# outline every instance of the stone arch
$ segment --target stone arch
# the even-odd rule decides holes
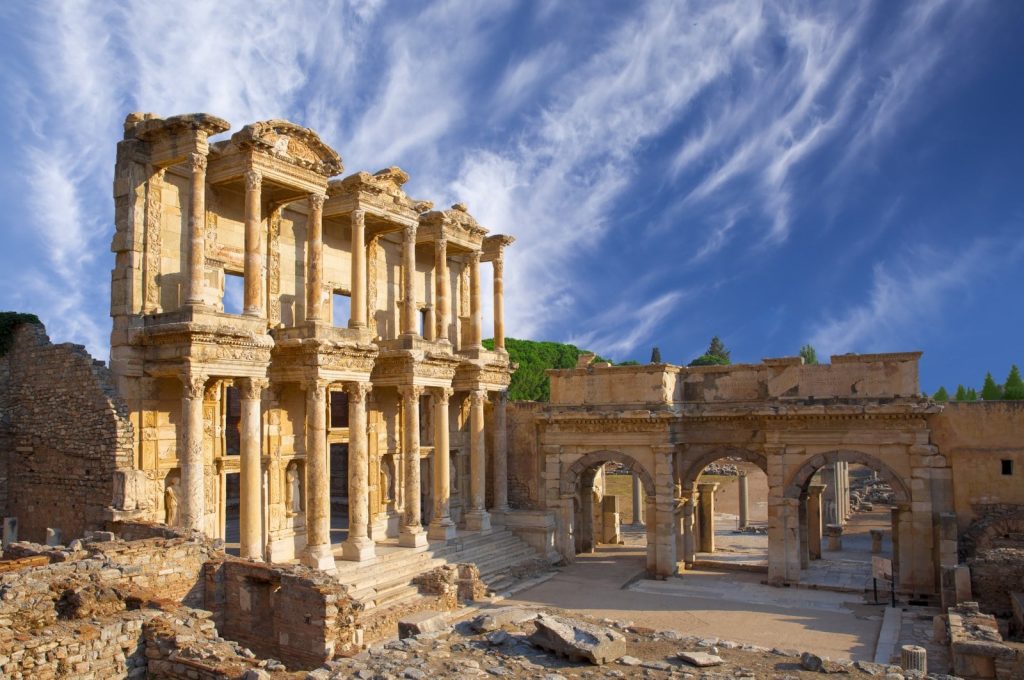
[[[575,495],[577,486],[581,478],[587,470],[608,462],[618,462],[639,476],[644,489],[644,493],[650,498],[654,498],[656,494],[654,480],[648,471],[634,458],[622,452],[610,450],[600,450],[586,454],[570,465],[561,478],[561,493],[565,496]]]
[[[831,451],[815,455],[806,461],[791,477],[784,490],[785,497],[798,500],[806,490],[809,483],[814,474],[822,467],[837,462],[844,462],[862,465],[878,472],[881,477],[893,488],[896,504],[909,504],[911,500],[911,494],[908,486],[900,476],[886,464],[877,458],[861,451],[844,449]]]
[[[1024,511],[1016,507],[998,509],[984,517],[972,523],[959,539],[959,555],[961,560],[966,560],[994,547],[1000,547],[1004,544],[1018,546],[1024,545]]]
[[[679,480],[684,490],[692,490],[694,482],[707,465],[722,458],[738,458],[756,465],[767,475],[767,457],[759,451],[735,447],[720,447],[689,457],[684,455],[680,470]]]

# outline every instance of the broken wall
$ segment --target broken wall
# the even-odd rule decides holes
[[[132,428],[123,405],[117,397],[112,377],[101,361],[94,361],[82,346],[70,344],[52,345],[42,325],[27,323],[16,328],[12,347],[0,360],[0,401],[7,426],[0,422],[0,483],[1,515],[18,517],[20,538],[40,542],[45,541],[47,527],[59,528],[66,540],[82,535],[86,530],[102,529],[112,503],[115,472],[133,467]]]

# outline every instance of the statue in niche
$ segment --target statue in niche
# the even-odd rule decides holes
[[[179,481],[179,477],[175,476],[168,479],[164,495],[165,517],[165,523],[169,526],[177,526],[178,522],[179,508],[179,491],[178,487]]]
[[[450,490],[450,494],[457,494],[458,490],[458,480],[456,460],[455,457],[450,457],[449,460]]]
[[[391,468],[391,464],[390,460],[382,457],[380,467],[380,487],[383,493],[383,497],[384,502],[392,502],[394,499],[394,477]]]
[[[286,474],[286,506],[288,515],[290,516],[298,514],[302,512],[301,482],[297,464],[293,462],[287,467]]]

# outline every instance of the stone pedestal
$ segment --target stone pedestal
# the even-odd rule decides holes
[[[882,551],[883,531],[876,529],[870,530],[871,542],[871,554],[877,554]]]
[[[903,645],[901,648],[901,667],[905,670],[909,670],[919,671],[923,675],[927,674],[927,650],[923,647],[912,645]]]
[[[604,496],[602,499],[602,543],[615,545],[622,544],[622,540],[619,528],[620,523],[619,500],[619,496]]]
[[[827,543],[829,551],[840,551],[842,548],[842,539],[843,527],[839,524],[828,524],[825,528],[825,534],[827,538]]]

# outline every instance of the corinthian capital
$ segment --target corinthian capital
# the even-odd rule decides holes
[[[372,383],[356,382],[349,382],[345,384],[345,389],[349,396],[350,401],[357,403],[365,401],[373,387]]]
[[[203,374],[189,373],[181,377],[183,384],[183,397],[189,399],[199,399],[204,397],[204,390],[207,380],[207,376]]]
[[[411,224],[404,227],[403,231],[404,233],[404,240],[407,242],[415,242],[417,228],[415,224]]]
[[[398,387],[399,394],[402,396],[403,400],[413,401],[418,400],[424,391],[424,387],[419,385],[402,385]]]
[[[191,153],[188,161],[192,173],[207,170],[208,160],[205,155],[198,153]]]
[[[442,404],[447,404],[450,398],[454,393],[453,389],[449,387],[440,387],[433,390],[434,397]]]
[[[322,210],[326,196],[324,194],[316,193],[311,193],[308,198],[311,211],[312,209],[317,211]]]
[[[250,169],[245,172],[244,175],[247,191],[255,191],[261,189],[262,179],[262,175],[259,171]]]
[[[362,229],[365,227],[365,211],[361,209],[352,210],[350,217],[352,227]]]
[[[258,378],[246,378],[238,381],[238,386],[240,390],[241,399],[252,400],[260,399],[263,390],[269,384],[269,380]]]

